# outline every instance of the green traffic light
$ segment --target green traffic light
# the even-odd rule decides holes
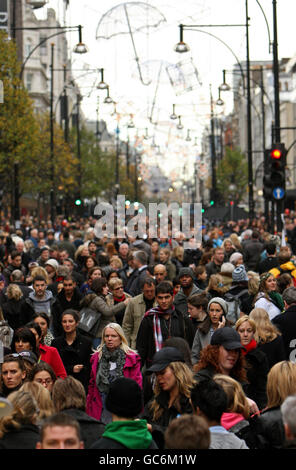
[[[82,202],[80,201],[82,200],[78,199],[75,201],[75,205],[80,206]]]
[[[214,201],[212,199],[210,202],[210,205],[214,205]]]

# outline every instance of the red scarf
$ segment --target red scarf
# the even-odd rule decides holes
[[[246,355],[247,354],[251,351],[257,347],[257,342],[254,340],[256,339],[252,339],[248,345],[244,345],[245,350],[243,349],[242,348],[243,355]]]
[[[126,297],[125,298],[125,294],[123,294],[121,298],[115,298],[117,297],[113,296],[114,297],[114,301],[118,303],[121,302],[123,302],[124,301]]]

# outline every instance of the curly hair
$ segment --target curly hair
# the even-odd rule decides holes
[[[174,406],[181,411],[180,406],[180,398],[182,395],[190,399],[191,391],[195,383],[193,378],[193,374],[189,367],[185,363],[181,362],[171,362],[168,367],[170,368],[174,375],[178,385],[178,396],[175,401]],[[149,407],[152,412],[152,417],[153,421],[157,421],[161,417],[164,410],[163,409],[157,399],[160,394],[162,390],[158,383],[156,379],[154,390],[154,398],[150,404]]]
[[[224,374],[219,365],[219,351],[220,345],[208,345],[201,350],[200,359],[198,363],[193,366],[193,369],[195,373],[210,366],[214,369],[215,373],[220,374]],[[240,383],[244,382],[248,382],[246,370],[247,370],[247,364],[241,349],[240,351],[238,359],[231,372],[231,376],[235,379],[239,381]]]

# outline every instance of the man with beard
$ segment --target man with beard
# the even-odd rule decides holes
[[[194,276],[193,272],[191,268],[186,267],[180,269],[179,276],[179,280],[181,287],[179,291],[176,295],[174,299],[174,304],[177,309],[186,317],[188,317],[188,311],[187,300],[191,295],[198,294],[203,291],[197,287],[194,283]]]

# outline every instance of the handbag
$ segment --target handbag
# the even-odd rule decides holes
[[[80,320],[78,326],[79,329],[84,333],[94,338],[95,337],[98,330],[101,318],[101,313],[88,307],[84,307],[80,312]]]

